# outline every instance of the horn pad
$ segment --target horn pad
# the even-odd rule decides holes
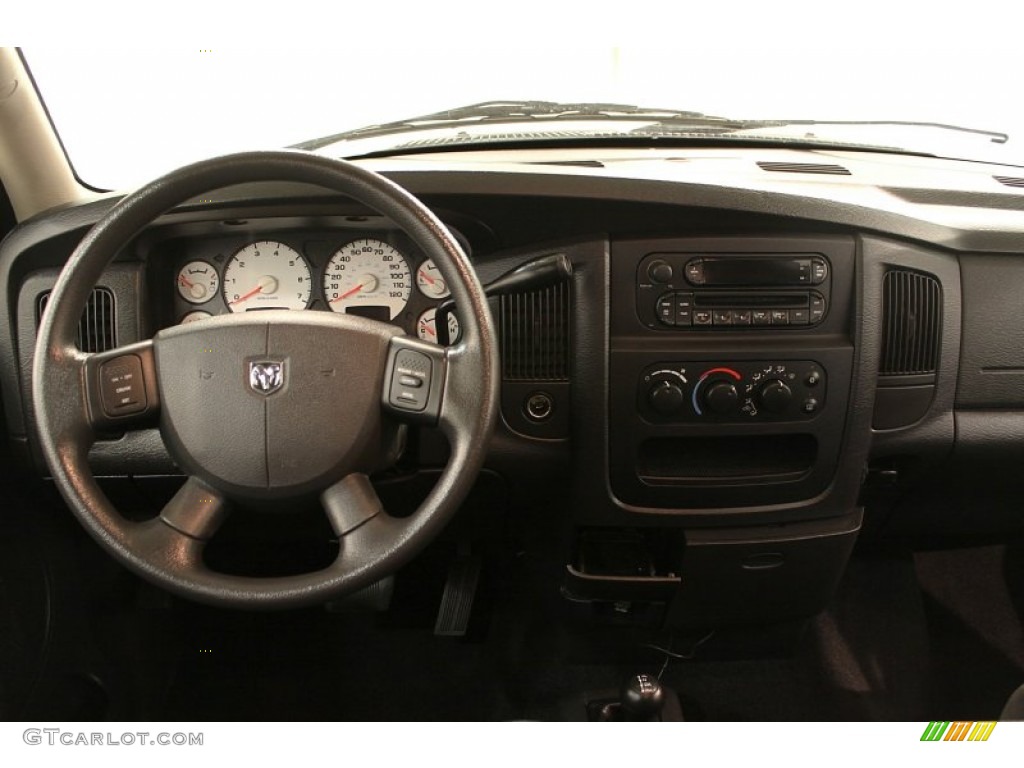
[[[402,331],[383,323],[332,313],[276,310],[223,317],[168,329],[153,338],[161,409],[161,430],[169,451],[183,469],[229,494],[251,498],[274,498],[319,491],[352,471],[368,471],[376,465],[382,449],[381,396],[389,340]]]

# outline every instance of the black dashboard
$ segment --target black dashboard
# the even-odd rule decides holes
[[[1024,193],[995,179],[1001,172],[968,163],[851,153],[829,159],[849,172],[822,176],[820,158],[809,153],[733,150],[727,153],[638,158],[628,155],[563,166],[557,158],[473,155],[382,161],[377,169],[417,194],[453,229],[485,282],[535,257],[563,252],[575,268],[571,283],[491,300],[502,351],[502,422],[486,463],[514,487],[513,502],[527,507],[538,488],[559,493],[565,531],[563,594],[582,602],[651,601],[665,605],[675,625],[740,623],[807,615],[827,601],[859,533],[884,520],[889,535],[996,533],[1020,529],[1015,478],[1006,475],[1024,445],[1024,318],[1016,309],[1024,277]],[[178,323],[258,307],[345,311],[396,324],[409,335],[435,340],[434,313],[446,295],[438,277],[402,232],[370,210],[312,188],[269,183],[231,188],[168,213],[115,258],[84,316],[80,343],[88,352],[141,340]],[[0,326],[4,405],[8,430],[26,467],[45,472],[35,449],[29,397],[33,341],[49,288],[80,237],[118,199],[114,196],[37,217],[16,229],[0,248],[0,285],[11,309]],[[155,431],[111,436],[92,450],[94,470],[108,476],[166,476],[177,472]],[[425,430],[410,444],[402,465],[413,470],[444,462],[443,442]],[[786,159],[792,168],[775,174],[757,164],[764,159]]]

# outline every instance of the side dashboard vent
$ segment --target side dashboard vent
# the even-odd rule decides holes
[[[91,353],[102,352],[112,349],[116,346],[116,315],[114,294],[110,289],[103,287],[95,287],[88,300],[78,327],[77,346],[84,352]],[[37,328],[47,305],[50,294],[48,291],[39,295],[37,302]]]
[[[503,379],[511,381],[568,381],[570,341],[570,283],[564,282],[538,291],[501,296],[500,303],[501,347]]]
[[[1001,176],[992,176],[996,181],[1003,185],[1018,188],[1024,188],[1024,178],[1017,177]]]
[[[836,175],[851,176],[851,171],[842,166],[834,164],[821,164],[778,162],[758,161],[757,165],[763,170],[771,172],[801,173],[805,174]]]
[[[902,269],[894,269],[885,274],[883,286],[883,337],[879,373],[884,376],[934,374],[937,369],[941,335],[942,299],[941,288],[937,279],[931,275]]]

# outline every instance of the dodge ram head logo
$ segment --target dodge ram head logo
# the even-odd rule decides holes
[[[269,395],[280,389],[284,383],[283,364],[279,362],[267,361],[249,362],[249,386],[255,393],[263,395]]]

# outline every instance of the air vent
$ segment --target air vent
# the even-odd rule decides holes
[[[510,381],[568,381],[570,283],[561,283],[539,291],[503,296],[500,301],[501,339],[503,378]]]
[[[1003,176],[992,176],[996,181],[1007,186],[1019,188],[1024,188],[1024,178]]]
[[[543,165],[581,167],[596,168],[604,168],[605,166],[602,162],[595,160],[566,160],[562,161],[540,161],[533,164]]]
[[[763,171],[776,172],[847,176],[852,175],[848,168],[833,164],[821,164],[776,162],[758,161],[757,164]]]
[[[938,280],[931,275],[895,268],[885,275],[883,286],[883,341],[879,373],[884,376],[931,374],[936,373],[941,333],[942,297]]]
[[[91,353],[107,351],[116,347],[116,319],[114,294],[109,288],[97,287],[93,289],[78,326],[77,345],[83,352]],[[41,319],[51,293],[47,291],[39,296],[37,302],[37,324]]]

